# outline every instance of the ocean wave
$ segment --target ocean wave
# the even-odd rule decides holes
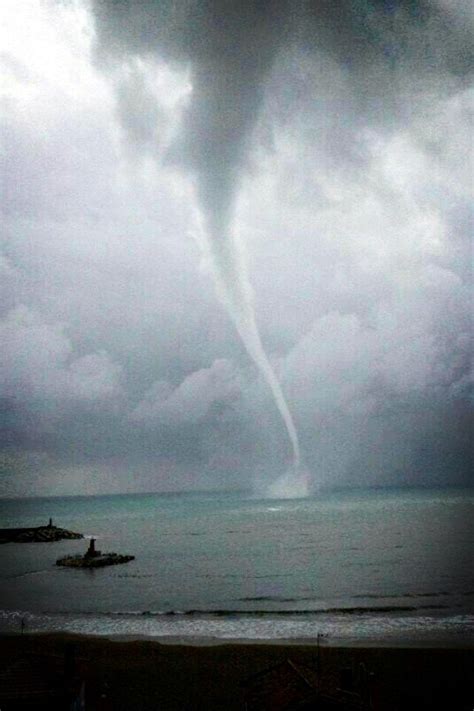
[[[45,568],[43,569],[27,571],[10,575],[3,577],[3,581],[18,579],[30,576],[40,575],[45,573],[50,574],[51,572],[51,568]]]
[[[392,599],[397,598],[401,599],[408,598],[433,598],[445,596],[449,596],[464,593],[456,593],[444,591],[435,592],[412,592],[393,594],[374,594],[368,593],[354,594],[353,599]]]
[[[171,617],[175,616],[198,617],[223,617],[227,616],[252,617],[280,617],[303,616],[308,617],[326,615],[349,615],[403,612],[416,612],[449,609],[445,605],[424,605],[420,606],[406,605],[386,605],[384,606],[372,606],[334,607],[317,609],[291,610],[248,609],[234,608],[210,609],[164,610],[150,611],[116,611],[100,613],[90,613],[96,615],[118,617],[135,617],[139,616],[150,617]]]
[[[433,591],[429,592],[408,592],[404,593],[382,594],[362,593],[353,595],[353,599],[405,599],[428,598],[449,597],[466,596],[470,596],[474,595],[474,591]]]

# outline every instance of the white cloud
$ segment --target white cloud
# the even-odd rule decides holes
[[[0,340],[3,344],[0,368],[0,379],[3,396],[23,403],[43,401],[61,403],[86,403],[106,402],[121,395],[121,367],[112,361],[105,351],[85,355],[79,357],[74,355],[72,342],[66,334],[64,324],[48,324],[39,314],[21,305],[8,313],[0,323]]]
[[[283,376],[286,389],[295,410],[307,416],[313,411],[320,415],[337,411],[348,412],[373,408],[378,400],[383,403],[389,394],[392,400],[407,396],[432,396],[439,388],[452,387],[452,383],[465,376],[468,365],[468,349],[469,317],[465,310],[464,291],[460,278],[447,270],[428,265],[418,273],[418,280],[414,279],[414,274],[405,275],[405,289],[392,298],[375,304],[364,320],[354,314],[331,313],[319,318],[308,332],[289,353],[284,361]],[[452,341],[452,329],[458,334],[456,341]]]
[[[184,379],[178,387],[172,390],[168,384],[160,381],[154,384],[134,410],[131,416],[133,420],[150,424],[166,424],[174,426],[182,424],[203,422],[212,412],[213,407],[217,406],[228,405],[240,396],[242,385],[242,379],[232,363],[224,359],[220,359],[213,362],[211,366],[192,373]]]

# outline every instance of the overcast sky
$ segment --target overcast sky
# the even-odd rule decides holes
[[[241,341],[217,286],[211,233],[219,250],[230,240],[239,258],[245,290],[255,312],[264,348],[280,381],[297,430],[312,486],[468,484],[472,463],[472,286],[471,281],[472,187],[472,7],[469,0],[376,0],[232,2],[223,0],[96,0],[1,0],[2,137],[1,372],[3,434],[1,496],[252,487],[260,491],[285,472],[292,455],[288,437],[269,389]]]

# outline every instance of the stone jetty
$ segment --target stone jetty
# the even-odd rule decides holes
[[[52,519],[50,519],[47,525],[37,527],[21,528],[0,529],[0,544],[12,542],[20,543],[41,542],[52,542],[67,539],[83,539],[83,534],[67,530],[53,525]]]
[[[61,566],[77,568],[97,568],[126,563],[135,559],[134,555],[125,555],[112,552],[104,553],[95,549],[95,539],[90,539],[89,547],[84,555],[71,555],[60,558],[56,561],[56,565]]]

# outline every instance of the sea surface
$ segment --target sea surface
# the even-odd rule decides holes
[[[150,636],[167,640],[290,639],[356,643],[371,641],[470,644],[474,642],[474,567],[472,561],[474,490],[426,490],[402,489],[329,493],[298,500],[259,499],[239,494],[152,494],[0,500],[0,528],[45,525],[51,516],[55,525],[96,537],[97,549],[135,555],[136,559],[128,564],[93,570],[55,567],[55,560],[63,555],[86,552],[87,540],[68,540],[50,543],[8,544],[0,545],[0,631],[19,631],[22,619],[28,631],[69,631],[87,634]]]

